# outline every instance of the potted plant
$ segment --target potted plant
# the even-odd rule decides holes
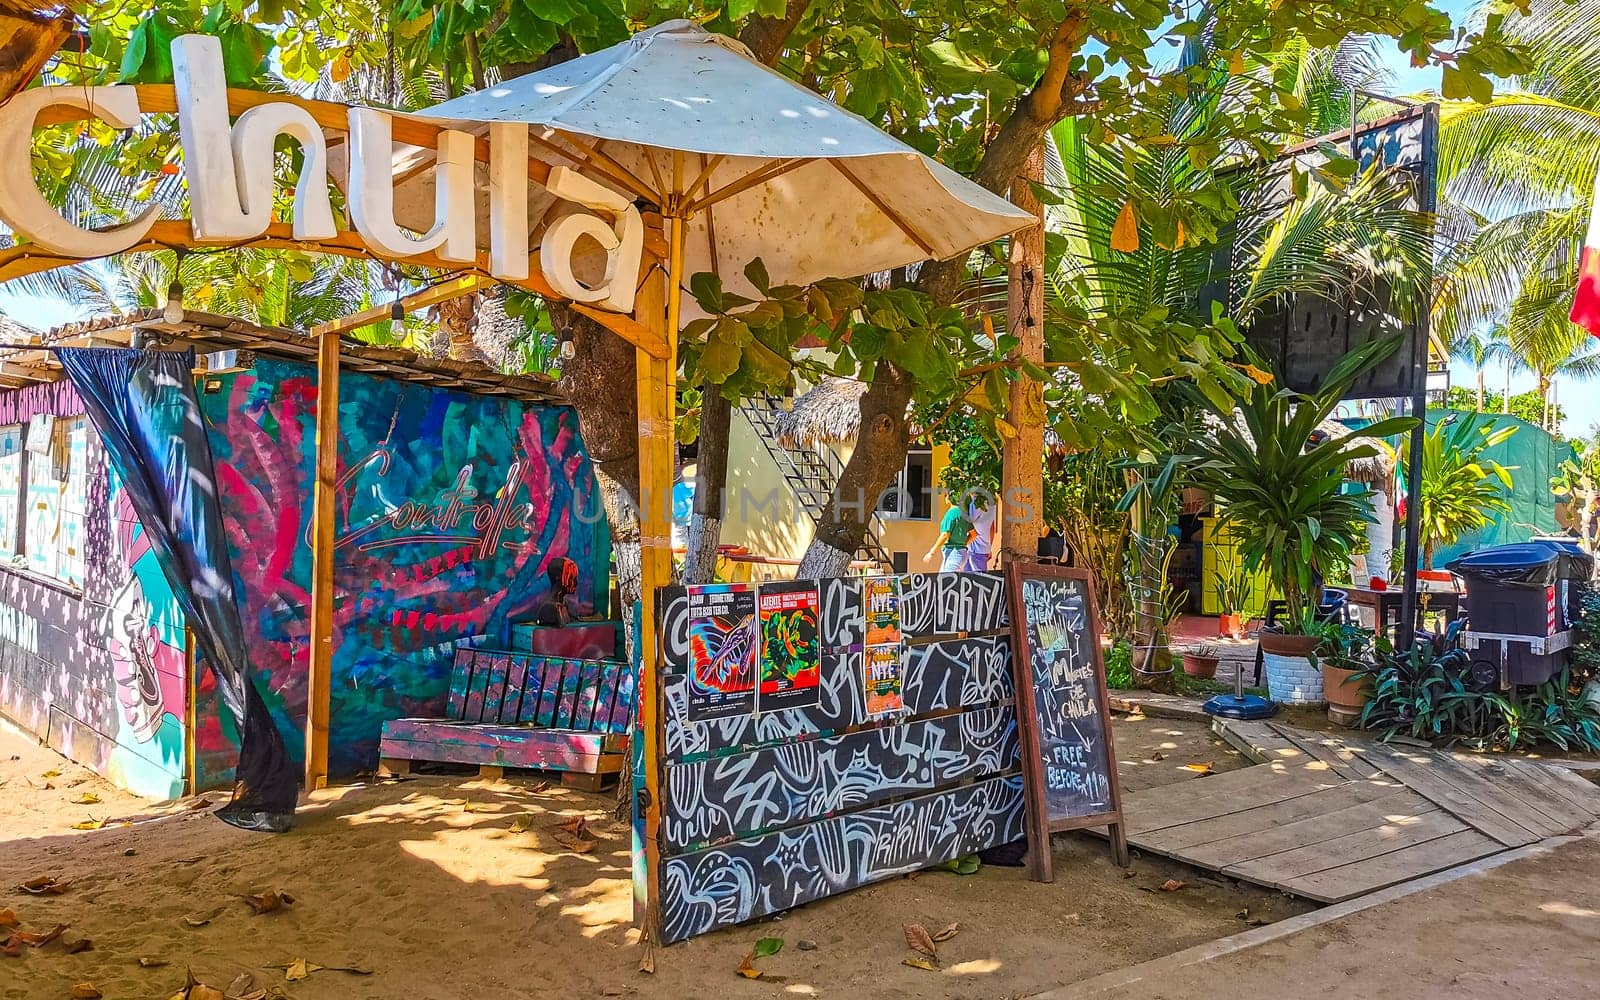
[[[1359,626],[1343,622],[1330,622],[1322,624],[1320,644],[1317,649],[1330,721],[1348,727],[1357,727],[1370,695],[1372,673],[1380,655],[1388,650],[1387,639]]]
[[[1215,677],[1220,658],[1220,649],[1208,644],[1202,644],[1183,650],[1182,663],[1185,674],[1198,679],[1211,679]]]
[[[1192,396],[1212,414],[1211,430],[1196,442],[1192,476],[1212,493],[1225,520],[1240,538],[1240,558],[1249,573],[1263,569],[1284,596],[1286,612],[1280,632],[1263,629],[1259,640],[1272,699],[1292,704],[1317,704],[1323,701],[1322,676],[1316,665],[1322,580],[1335,568],[1344,566],[1374,514],[1367,494],[1342,492],[1343,472],[1349,461],[1377,455],[1377,448],[1361,439],[1403,434],[1415,424],[1413,418],[1388,418],[1361,430],[1312,442],[1313,431],[1333,413],[1358,377],[1393,354],[1401,341],[1394,338],[1359,346],[1334,365],[1315,392],[1306,394],[1276,388],[1270,378],[1257,379],[1236,409],[1226,408],[1196,389]]]
[[[1228,544],[1218,544],[1215,549],[1217,565],[1216,588],[1219,616],[1218,637],[1240,639],[1244,637],[1243,609],[1250,599],[1252,591],[1252,579],[1245,569],[1235,546]]]

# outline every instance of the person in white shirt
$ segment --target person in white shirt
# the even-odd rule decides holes
[[[971,572],[980,572],[988,569],[992,550],[992,541],[996,520],[994,507],[998,506],[993,498],[977,498],[968,503],[968,520],[972,523],[975,533],[971,542],[967,548],[967,560],[965,570]]]

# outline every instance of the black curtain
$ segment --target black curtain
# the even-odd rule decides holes
[[[125,486],[151,545],[194,634],[199,651],[216,678],[220,694],[241,735],[241,749],[232,801],[216,813],[225,821],[240,828],[281,832],[290,828],[302,777],[252,680],[216,485],[212,452],[193,383],[194,351],[166,352],[130,349],[62,348],[56,351]]]

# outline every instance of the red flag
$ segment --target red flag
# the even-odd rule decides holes
[[[1600,177],[1596,177],[1596,191],[1589,226],[1582,251],[1578,283],[1570,317],[1572,322],[1584,328],[1593,335],[1600,336]]]

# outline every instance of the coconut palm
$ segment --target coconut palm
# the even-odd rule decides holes
[[[1476,410],[1481,413],[1485,408],[1485,371],[1492,364],[1504,362],[1506,374],[1506,389],[1502,406],[1509,407],[1510,391],[1509,384],[1512,367],[1515,362],[1515,355],[1506,339],[1503,327],[1496,327],[1482,333],[1473,332],[1456,340],[1451,346],[1452,358],[1472,365],[1476,378]]]
[[[1434,305],[1434,330],[1448,343],[1458,343],[1486,323],[1503,323],[1511,350],[1539,379],[1540,394],[1548,400],[1550,381],[1558,376],[1590,377],[1600,365],[1586,349],[1589,340],[1567,320],[1600,160],[1600,91],[1592,83],[1600,72],[1600,0],[1528,0],[1524,13],[1510,9],[1500,24],[1507,41],[1525,46],[1535,68],[1487,103],[1445,103],[1441,113],[1439,181],[1455,237],[1446,248]]]

